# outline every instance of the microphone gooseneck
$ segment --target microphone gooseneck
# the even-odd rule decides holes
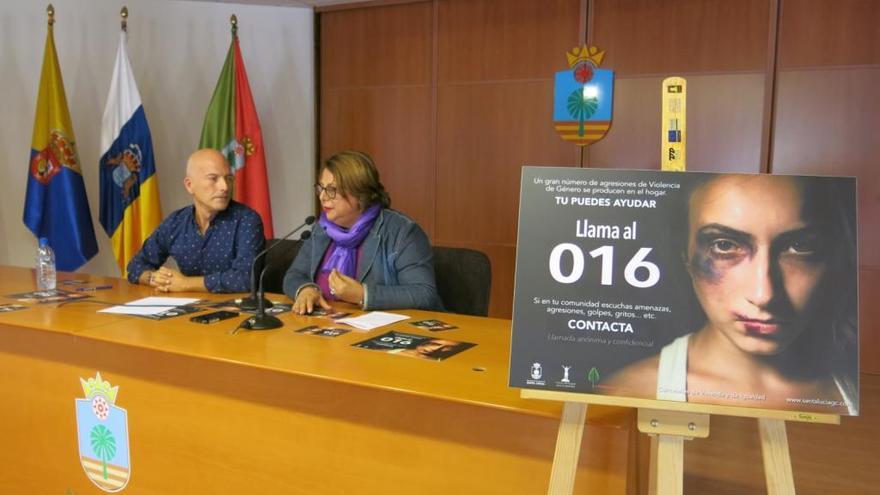
[[[259,279],[259,288],[257,294],[257,306],[256,313],[245,321],[241,326],[251,330],[267,330],[281,327],[284,324],[278,318],[273,315],[265,313],[266,307],[264,303],[263,292],[263,279],[268,268],[268,266],[261,271]]]
[[[305,218],[303,223],[292,230],[283,237],[275,241],[256,255],[252,261],[251,272],[251,293],[249,297],[243,299],[239,305],[240,309],[251,310],[257,309],[258,304],[257,297],[258,282],[256,276],[256,268],[257,262],[271,250],[278,246],[282,241],[287,239],[295,233],[305,227],[314,224],[316,218],[314,215],[310,215]],[[272,302],[263,299],[262,303],[267,307],[272,307]],[[309,237],[300,237],[306,239]]]
[[[270,302],[264,296],[264,288],[263,281],[269,267],[268,263],[262,270],[260,274],[257,293],[254,299],[256,302],[256,310],[255,314],[242,322],[238,327],[253,330],[268,330],[284,326],[280,319],[273,315],[265,313],[266,307],[272,307]],[[303,240],[310,238],[311,232],[307,230],[301,234],[300,239]]]

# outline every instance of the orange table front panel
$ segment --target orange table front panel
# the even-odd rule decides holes
[[[429,335],[404,322],[366,333],[352,332],[332,339],[294,333],[308,323],[328,326],[329,320],[281,315],[285,327],[271,331],[228,334],[240,318],[202,326],[182,317],[162,321],[96,313],[97,303],[75,303],[60,307],[31,305],[27,310],[0,314],[0,410],[5,448],[0,451],[0,493],[102,493],[86,476],[79,460],[74,399],[85,397],[79,380],[100,374],[119,390],[115,405],[128,411],[131,474],[123,493],[166,494],[221,493],[276,494],[410,493],[437,494],[546,493],[561,403],[522,400],[517,390],[506,387],[510,321],[411,311],[402,312],[418,319],[437,317],[460,328],[439,333],[445,338],[477,343],[475,347],[439,363],[355,348],[351,344],[391,329]],[[624,410],[594,406],[585,433],[576,487],[577,493],[634,493],[634,435],[632,414]],[[114,290],[96,293],[94,299],[120,302],[151,295],[151,290],[114,279],[93,279],[97,282],[114,284]],[[0,266],[0,295],[32,290],[32,271]]]

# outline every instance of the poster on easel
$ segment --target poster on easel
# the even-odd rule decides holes
[[[522,172],[509,386],[517,388],[789,411],[858,415],[858,301],[855,179],[850,178],[537,167],[524,167]]]

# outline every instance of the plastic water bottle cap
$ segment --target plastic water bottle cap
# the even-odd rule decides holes
[[[39,245],[40,247],[44,247],[48,245],[48,239],[44,237],[41,237],[39,240]]]

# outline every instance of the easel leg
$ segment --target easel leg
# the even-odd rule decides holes
[[[795,495],[795,490],[785,424],[784,420],[758,418],[768,495]]]
[[[705,413],[692,413],[640,408],[638,412],[638,420],[639,430],[652,436],[651,447],[651,460],[648,491],[652,495],[681,495],[683,491],[683,443],[685,439],[708,437],[709,431],[709,415]]]
[[[681,495],[683,492],[683,445],[684,437],[676,435],[666,435],[660,434],[657,439],[656,482],[656,487],[658,495]]]
[[[658,448],[659,443],[657,435],[650,435],[650,455],[648,481],[648,495],[657,495],[657,470]]]
[[[559,427],[549,486],[548,495],[569,495],[573,493],[574,485],[587,409],[587,403],[565,402]]]

